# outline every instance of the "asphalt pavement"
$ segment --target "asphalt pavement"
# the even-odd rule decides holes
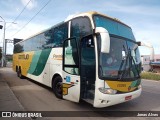
[[[142,80],[142,86],[143,88],[142,95],[138,98],[134,100],[124,103],[112,106],[105,108],[98,109],[93,107],[93,106],[83,101],[79,102],[81,103],[76,103],[69,101],[56,98],[51,89],[45,86],[28,79],[19,79],[16,74],[17,73],[13,72],[11,68],[0,68],[0,111],[92,111],[94,112],[90,114],[88,114],[88,117],[82,117],[84,118],[79,117],[69,118],[65,117],[44,118],[36,118],[39,120],[43,119],[47,120],[54,119],[69,119],[67,120],[74,119],[80,120],[82,119],[91,120],[89,119],[96,120],[106,120],[110,119],[125,120],[131,119],[132,120],[143,120],[147,119],[148,120],[152,119],[155,120],[159,120],[160,118],[158,117],[154,117],[150,118],[146,117],[115,117],[117,118],[109,117],[90,117],[99,114],[93,111],[147,111],[160,111],[160,82],[153,81],[149,80]],[[0,120],[2,119],[1,117]]]
[[[6,80],[3,78],[2,73],[0,73],[0,111],[24,111],[24,108],[23,107],[18,100],[8,85]]]

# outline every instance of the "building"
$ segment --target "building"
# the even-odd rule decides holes
[[[151,70],[150,61],[151,63],[150,56],[150,55],[141,55],[142,67],[144,71],[150,71]],[[154,54],[154,61],[151,62],[160,62],[160,54],[156,54],[155,56]]]

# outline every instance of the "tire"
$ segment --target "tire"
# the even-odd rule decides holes
[[[54,93],[56,97],[62,99],[62,78],[59,76],[58,76],[54,79],[53,84],[52,86],[54,87],[52,88]]]
[[[19,77],[19,69],[17,68],[16,67],[17,77]]]
[[[24,76],[23,76],[21,72],[21,68],[19,68],[18,73],[20,75],[18,75],[20,79],[24,79],[26,77]]]

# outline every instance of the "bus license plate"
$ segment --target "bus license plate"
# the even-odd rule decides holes
[[[128,96],[126,96],[125,99],[127,101],[132,99],[132,95]]]

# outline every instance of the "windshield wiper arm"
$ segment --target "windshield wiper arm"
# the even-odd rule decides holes
[[[121,77],[118,78],[122,79],[124,76],[125,75],[129,72],[126,70],[128,59],[129,59],[129,55],[127,55],[125,62],[124,69],[121,74]]]
[[[133,60],[134,66],[137,72],[138,76],[139,78],[140,76],[139,71],[138,70],[136,66],[137,66],[133,58],[133,56],[131,56],[131,60]]]
[[[122,61],[119,68],[118,73],[118,78],[121,79],[123,78],[121,77],[123,77],[126,70],[127,61],[128,59],[128,55],[124,46],[123,44],[123,48],[125,52],[125,54],[127,54],[126,58],[122,60]],[[125,64],[124,69],[122,73],[121,72],[122,66],[123,68],[124,62]],[[121,75],[121,76],[120,77],[120,75]]]

